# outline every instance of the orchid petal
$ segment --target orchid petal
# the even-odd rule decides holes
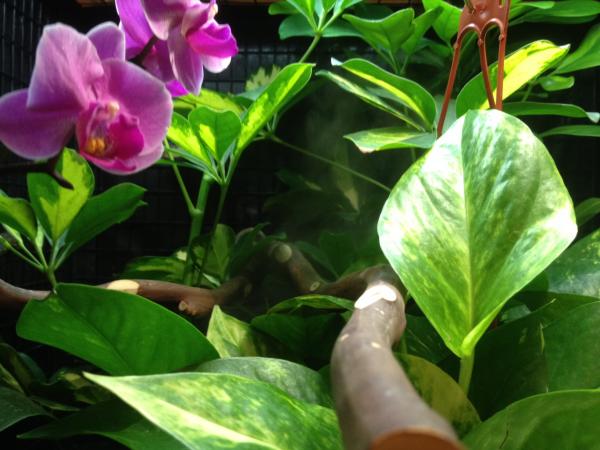
[[[126,33],[128,46],[134,43],[138,45],[141,51],[153,36],[152,31],[144,14],[140,0],[116,0],[116,8],[121,21],[121,25]]]
[[[138,118],[138,127],[144,139],[144,149],[133,159],[141,158],[145,161],[148,154],[156,156],[155,161],[161,156],[152,154],[158,146],[162,147],[162,143],[171,121],[172,107],[172,100],[163,83],[140,68],[129,63],[112,59],[104,61],[107,82],[103,95],[107,101],[115,101],[119,104],[121,113]],[[136,162],[136,170],[140,167]]]
[[[140,53],[144,49],[145,45],[136,41],[127,31],[123,26],[122,22],[119,27],[123,32],[125,36],[126,47],[125,52],[126,59],[128,60],[132,59]]]
[[[186,37],[188,44],[199,54],[223,58],[236,55],[238,52],[237,42],[233,36],[229,25],[220,25],[214,21],[204,27],[195,30],[187,34]]]
[[[122,175],[134,173],[142,169],[137,166],[136,162],[129,160],[124,161],[124,160],[114,158],[108,159],[106,158],[96,157],[85,152],[81,152],[81,155],[86,159],[107,172],[117,175]]]
[[[183,36],[186,35],[192,30],[200,28],[213,19],[218,9],[214,0],[209,3],[205,3],[199,2],[186,10],[186,11],[181,22]]]
[[[167,40],[171,29],[177,26],[181,21],[187,9],[193,5],[193,0],[140,0],[150,27],[154,34],[161,40]]]
[[[26,107],[28,93],[25,89],[10,93],[0,98],[0,140],[10,149],[19,156],[33,160],[49,158],[59,153],[68,141],[71,135],[77,115],[78,110],[52,110],[48,112],[31,110]]]
[[[188,92],[179,81],[175,80],[172,80],[168,82],[167,81],[166,86],[167,90],[170,92],[171,96],[176,97],[183,96],[188,94]]]
[[[143,64],[147,71],[164,82],[172,81],[175,77],[171,64],[168,47],[166,41],[158,41],[153,47],[147,57],[144,59]]]
[[[137,121],[129,120],[123,115],[120,115],[117,121],[110,126],[108,132],[110,139],[113,144],[112,150],[116,158],[124,160],[130,159],[141,153],[144,147],[144,138],[138,126]]]
[[[202,55],[201,60],[204,67],[209,71],[213,73],[219,73],[226,69],[229,65],[231,61],[231,57],[224,58]]]
[[[92,88],[94,83],[102,77],[103,73],[101,62],[95,47],[89,39],[72,28],[61,24],[56,24],[45,27],[37,49],[35,66],[33,72],[27,102],[27,108],[57,110],[70,110],[75,108],[84,109],[94,97]]]
[[[96,48],[99,57],[102,59],[112,58],[125,59],[125,37],[123,31],[118,28],[114,23],[106,22],[93,28],[87,35]]]
[[[197,95],[199,93],[203,79],[203,68],[201,58],[202,57],[189,47],[185,39],[180,35],[180,25],[169,36],[168,42],[169,52],[171,57],[171,61],[175,77],[184,87],[188,91]]]

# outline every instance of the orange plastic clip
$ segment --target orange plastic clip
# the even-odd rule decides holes
[[[465,0],[466,4],[461,13],[458,33],[454,48],[451,70],[445,93],[443,105],[438,124],[438,138],[443,133],[443,126],[456,76],[460,57],[460,50],[464,36],[470,31],[477,33],[481,69],[488,101],[491,108],[502,110],[502,96],[504,72],[504,63],[510,4],[510,0]],[[499,42],[496,100],[494,97],[490,82],[485,43],[485,39],[487,32],[495,23],[500,31]]]

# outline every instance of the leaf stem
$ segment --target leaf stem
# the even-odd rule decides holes
[[[213,180],[212,178],[205,174],[204,173],[199,189],[196,205],[191,212],[191,222],[188,240],[186,259],[186,263],[184,269],[183,280],[185,284],[190,284],[193,279],[193,261],[192,254],[194,244],[201,233],[205,215],[205,211],[209,193]]]
[[[344,165],[337,162],[316,154],[307,150],[285,141],[274,135],[270,135],[270,140],[297,152],[304,155],[320,161],[344,171],[362,180],[374,185],[387,192],[391,192],[390,188],[376,180],[368,176],[354,170]]]
[[[188,191],[186,187],[179,168],[175,162],[173,155],[169,151],[168,155],[171,161],[173,161],[172,167],[179,186],[183,196],[189,213],[192,217],[194,209],[195,209]]]
[[[301,58],[300,57],[299,63],[304,63],[314,50],[322,37],[320,32],[318,32],[314,36],[312,41],[307,49]]]
[[[473,352],[471,355],[463,357],[460,362],[459,384],[461,388],[462,388],[466,395],[468,395],[473,369],[475,356]]]

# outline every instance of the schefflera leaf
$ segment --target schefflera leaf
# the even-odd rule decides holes
[[[177,373],[162,375],[118,377],[110,377],[87,374],[88,378],[111,391],[160,428],[173,436],[191,450],[201,449],[205,450],[231,448],[285,450],[342,450],[341,438],[335,414],[331,409],[294,399],[279,389],[266,383],[224,373]]]
[[[378,227],[381,247],[389,261],[430,321],[452,351],[460,357],[471,356],[478,340],[509,298],[523,287],[555,259],[575,237],[577,229],[571,200],[553,161],[544,146],[523,122],[502,112],[493,111],[471,111],[456,122],[434,145],[432,149],[406,172],[395,187],[383,208]]]

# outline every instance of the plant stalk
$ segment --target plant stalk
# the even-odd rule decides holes
[[[269,137],[272,141],[288,148],[302,154],[313,158],[344,171],[362,180],[374,185],[387,192],[391,192],[390,188],[376,180],[368,176],[354,170],[344,165],[337,162],[316,154],[307,150],[285,141],[274,135]]]
[[[190,284],[193,280],[193,260],[192,255],[194,243],[201,234],[205,215],[206,205],[208,200],[208,196],[213,180],[208,175],[204,174],[200,185],[195,208],[191,212],[191,222],[188,240],[185,268],[184,269],[183,280],[185,284]]]
[[[466,395],[468,395],[471,380],[474,364],[475,356],[473,352],[472,354],[461,359],[460,365],[459,382],[460,387],[462,388]]]
[[[304,63],[314,50],[319,42],[321,38],[321,34],[317,33],[314,37],[312,41],[306,51],[303,55],[298,62],[300,63]]]

